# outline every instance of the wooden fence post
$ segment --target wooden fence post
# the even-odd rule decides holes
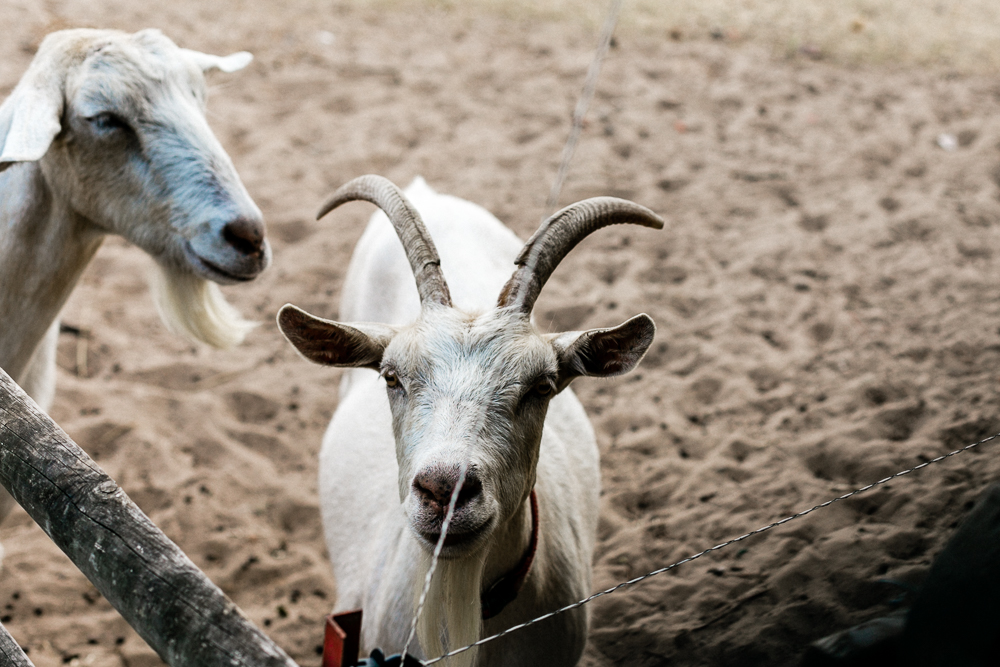
[[[200,571],[172,541],[168,539],[127,496],[122,489],[80,448],[0,369],[0,482],[139,634],[168,664],[179,667],[297,667],[285,653],[245,617],[232,601]]]
[[[0,663],[5,667],[34,667],[20,646],[13,638],[0,622]]]

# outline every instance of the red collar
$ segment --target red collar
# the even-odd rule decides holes
[[[481,611],[483,620],[495,617],[510,603],[517,597],[528,575],[537,550],[539,522],[538,513],[538,503],[534,488],[530,495],[532,529],[528,547],[520,562],[510,571],[500,577],[481,595]]]

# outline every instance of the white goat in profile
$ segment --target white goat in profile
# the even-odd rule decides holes
[[[219,57],[179,48],[156,29],[130,34],[106,30],[66,30],[49,35],[13,92],[0,106],[0,365],[46,410],[52,402],[55,380],[55,352],[59,329],[58,313],[107,233],[120,235],[152,255],[160,269],[155,291],[161,315],[171,329],[222,348],[240,342],[250,326],[226,303],[216,285],[252,280],[269,264],[270,254],[261,213],[244,188],[231,161],[208,126],[204,114],[206,91],[203,70],[236,71],[252,60],[248,52]],[[13,500],[0,488],[0,520],[8,511]]]
[[[376,213],[354,253],[345,284],[341,314],[351,325],[316,318],[289,304],[280,310],[277,321],[286,338],[308,359],[326,365],[356,367],[345,375],[339,405],[325,436],[320,457],[320,493],[325,533],[338,584],[337,609],[365,608],[363,645],[401,652],[450,500],[463,470],[467,470],[418,632],[419,643],[410,652],[431,658],[589,595],[600,486],[598,450],[589,420],[568,385],[577,375],[612,376],[630,371],[652,343],[655,327],[648,315],[638,315],[618,327],[548,335],[537,332],[529,317],[540,290],[564,255],[591,231],[619,222],[662,228],[662,220],[646,208],[620,199],[596,197],[565,208],[548,219],[525,246],[489,212],[464,200],[437,194],[419,178],[403,193],[385,179],[366,175],[341,187],[320,213],[358,198],[377,204],[388,216]],[[574,665],[581,655],[589,629],[586,609],[578,608],[451,659],[454,664],[501,665]],[[428,231],[438,239],[441,262]]]

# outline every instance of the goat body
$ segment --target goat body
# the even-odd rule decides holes
[[[591,589],[591,564],[599,507],[599,456],[594,434],[581,404],[566,386],[575,375],[614,375],[634,367],[652,340],[652,321],[642,315],[616,329],[543,336],[536,332],[525,311],[495,306],[497,293],[518,292],[505,284],[524,243],[485,209],[458,198],[437,194],[419,177],[404,193],[436,242],[446,283],[416,290],[412,275],[436,264],[433,255],[415,260],[404,252],[386,214],[376,213],[357,246],[345,282],[340,313],[349,326],[318,319],[287,305],[278,316],[284,334],[308,359],[333,365],[361,366],[345,371],[338,408],[324,437],[319,464],[321,504],[325,534],[338,585],[337,609],[364,608],[363,644],[395,653],[403,649],[458,468],[468,470],[420,625],[419,644],[409,647],[415,655],[431,658],[585,597]],[[574,665],[583,651],[588,629],[587,609],[578,608],[451,659],[451,664],[503,665]],[[494,617],[481,621],[480,593],[519,564],[531,540],[532,526],[529,497],[533,489],[538,499],[538,541],[533,564],[516,598]],[[572,345],[597,337],[621,356],[616,362],[608,357],[607,370],[583,369]],[[595,348],[586,352],[604,363],[603,353]]]
[[[49,34],[12,94],[0,106],[0,364],[46,411],[52,402],[55,380],[55,351],[59,330],[58,313],[107,233],[121,235],[154,257],[162,279],[156,282],[157,306],[171,329],[220,347],[238,343],[250,326],[224,300],[215,283],[229,284],[254,279],[271,259],[261,214],[245,189],[227,155],[203,117],[206,92],[203,70],[235,71],[252,59],[248,53],[219,57],[179,48],[157,30],[145,30],[131,35],[111,30],[69,30]],[[12,500],[0,489],[0,520],[5,516]]]

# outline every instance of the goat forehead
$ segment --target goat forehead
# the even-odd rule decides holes
[[[174,86],[179,86],[191,90],[204,87],[204,79],[197,75],[196,69],[170,40],[162,38],[165,43],[156,45],[152,48],[147,44],[140,44],[130,40],[104,41],[94,45],[78,71],[75,84],[76,94],[91,102],[108,104],[149,103],[153,98]]]
[[[442,317],[425,318],[403,336],[397,350],[387,350],[387,359],[397,358],[407,374],[415,376],[434,391],[457,398],[461,396],[482,398],[509,389],[513,385],[532,381],[540,375],[555,372],[556,360],[553,350],[529,323],[518,318],[511,320],[488,315],[470,316],[453,311]]]

